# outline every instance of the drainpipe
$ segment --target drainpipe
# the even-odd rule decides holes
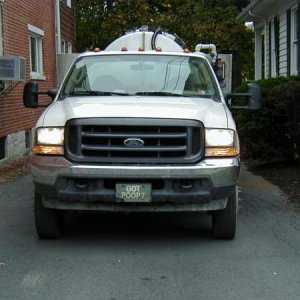
[[[60,15],[60,0],[54,0],[55,2],[55,19],[56,37],[56,52],[57,54],[61,54],[61,32]]]
[[[4,0],[0,0],[0,54],[2,57],[3,53],[3,6]]]
[[[54,0],[55,4],[55,25],[56,43],[56,84],[58,86],[60,82],[60,78],[59,74],[60,74],[59,66],[60,66],[58,58],[58,54],[61,54],[61,31],[60,12],[60,0]]]

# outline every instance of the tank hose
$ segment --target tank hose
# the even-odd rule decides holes
[[[158,27],[153,34],[151,40],[151,44],[152,50],[155,50],[156,48],[156,39],[158,34],[161,33],[162,33],[162,31],[160,27]]]

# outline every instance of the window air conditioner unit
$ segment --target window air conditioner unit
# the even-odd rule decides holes
[[[17,56],[0,56],[0,80],[5,81],[25,81],[26,73],[26,62],[25,58]]]

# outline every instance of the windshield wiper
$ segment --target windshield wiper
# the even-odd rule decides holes
[[[185,97],[185,95],[168,92],[158,91],[140,91],[142,92],[137,92],[133,95],[137,95],[154,96],[166,96],[181,97]]]
[[[191,97],[203,98],[210,98],[218,102],[220,101],[220,99],[217,95],[213,94],[178,94],[170,92],[156,91],[151,91],[145,92],[147,91],[140,91],[142,92],[137,92],[133,95],[137,95],[154,96],[163,96],[182,97],[186,97],[193,98]]]
[[[75,91],[71,92],[68,94],[64,94],[63,96],[64,98],[68,96],[78,96],[82,95],[93,96],[111,96],[115,95],[122,96],[126,96],[130,95],[128,93],[114,92],[103,91],[87,90],[82,90],[78,91]]]

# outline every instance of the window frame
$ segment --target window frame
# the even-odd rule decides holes
[[[30,60],[29,58],[30,65],[30,73],[31,79],[38,80],[45,80],[46,78],[44,74],[43,57],[43,39],[45,34],[43,30],[33,25],[29,24],[28,25],[29,49]],[[32,61],[32,38],[35,42],[35,46],[34,44],[35,50],[36,70],[33,70]]]

